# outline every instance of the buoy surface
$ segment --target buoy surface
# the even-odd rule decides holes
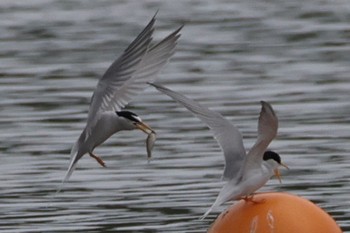
[[[333,218],[327,213],[309,200],[293,195],[285,193],[261,193],[254,195],[253,202],[251,202],[242,200],[234,204],[225,211],[219,215],[208,231],[208,233],[341,233],[341,230]]]

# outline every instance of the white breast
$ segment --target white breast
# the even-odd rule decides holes
[[[260,168],[260,169],[251,170],[249,173],[247,173],[244,179],[244,182],[242,182],[242,187],[243,195],[249,195],[253,193],[264,185],[265,185],[268,180],[270,179],[273,174],[273,171],[275,167],[275,162],[271,160],[271,163],[264,160]]]

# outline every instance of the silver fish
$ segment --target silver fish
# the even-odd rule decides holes
[[[148,160],[152,159],[151,158],[151,154],[154,144],[154,143],[156,140],[156,134],[153,130],[153,132],[149,133],[147,138],[146,140],[146,144],[147,152]]]

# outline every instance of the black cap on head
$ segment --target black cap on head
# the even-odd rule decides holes
[[[141,120],[139,116],[132,112],[128,111],[116,111],[116,113],[119,117],[123,117],[131,121],[136,122],[141,122]]]
[[[266,151],[263,156],[263,160],[266,160],[264,161],[271,159],[275,160],[278,164],[281,164],[281,159],[279,155],[280,154],[275,153],[277,152],[270,151]]]

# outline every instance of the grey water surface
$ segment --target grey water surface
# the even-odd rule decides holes
[[[257,118],[260,110],[259,100],[270,101],[280,120],[279,135],[270,147],[281,155],[284,162],[290,167],[289,171],[283,170],[283,184],[272,178],[260,191],[287,192],[304,197],[316,203],[333,216],[345,232],[350,232],[350,26],[350,2],[346,0],[296,0],[290,1],[230,0],[204,1],[195,0],[165,1],[157,0],[135,1],[118,1],[114,0],[92,1],[29,0],[23,1],[2,0],[0,6],[0,232],[205,232],[219,213],[227,208],[228,204],[214,211],[203,221],[198,220],[215,199],[223,183],[220,180],[224,164],[223,155],[212,134],[202,123],[177,104],[151,87],[136,97],[128,107],[157,131],[158,139],[153,150],[153,160],[148,164],[145,143],[146,136],[141,132],[120,132],[94,151],[105,160],[108,168],[102,168],[89,156],[84,157],[61,193],[54,195],[68,167],[70,148],[79,135],[85,123],[90,99],[98,79],[112,62],[141,30],[158,9],[155,37],[157,41],[184,23],[176,54],[159,75],[159,82],[194,99],[222,114],[234,123],[242,132],[247,151],[256,139]]]

